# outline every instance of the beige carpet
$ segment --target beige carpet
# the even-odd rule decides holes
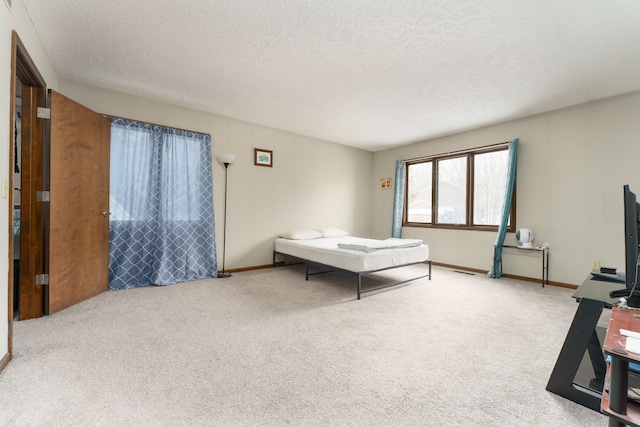
[[[306,283],[301,265],[234,274],[231,278],[204,280],[171,286],[108,292],[49,317],[14,323],[15,358],[0,375],[0,426],[493,426],[604,426],[607,421],[602,415],[544,390],[576,308],[571,290],[506,279],[494,280],[435,267],[433,281],[425,279],[355,300],[355,278],[341,273],[314,276]],[[414,274],[425,266],[414,266],[387,275],[398,277]]]

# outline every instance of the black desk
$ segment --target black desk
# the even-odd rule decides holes
[[[606,365],[603,353],[603,348],[596,331],[596,327],[603,308],[610,308],[618,298],[609,298],[609,292],[614,290],[623,289],[626,284],[592,280],[590,275],[573,294],[579,305],[547,385],[546,389],[552,392],[599,412],[606,369]],[[576,375],[585,353],[588,353],[591,366],[593,370],[593,377],[588,384],[582,384],[576,383]]]

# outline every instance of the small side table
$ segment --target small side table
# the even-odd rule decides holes
[[[502,245],[501,248],[513,248],[518,250],[531,251],[536,251],[541,253],[542,257],[542,270],[541,281],[542,287],[549,283],[549,247],[545,246],[542,248],[533,247],[529,248],[525,247],[510,245]],[[497,257],[497,250],[498,246],[494,246],[494,258],[499,265],[500,269],[500,273],[502,274],[502,256],[499,260]]]

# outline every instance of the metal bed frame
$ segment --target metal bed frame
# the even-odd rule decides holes
[[[273,250],[273,265],[275,268],[277,255],[299,259],[305,264],[305,280],[309,281],[309,276],[339,271],[356,275],[357,277],[357,299],[360,300],[362,294],[404,284],[416,280],[427,277],[431,280],[432,266],[431,258],[424,261],[415,262],[373,270],[358,272],[356,272],[340,268],[310,260],[301,258]],[[388,270],[424,263],[428,263],[429,270],[428,274],[421,275],[416,277],[398,282],[390,283],[373,288],[362,290],[362,277],[371,274]],[[310,273],[309,268],[310,263],[311,264],[321,267],[329,268],[329,270],[318,271]],[[283,265],[286,263],[286,259],[282,261]]]

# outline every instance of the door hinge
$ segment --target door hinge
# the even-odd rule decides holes
[[[50,202],[50,191],[37,191],[36,196],[36,200],[40,202]]]
[[[37,107],[37,118],[48,119],[52,118],[51,117],[51,110],[50,108],[42,107]]]
[[[49,285],[49,275],[47,274],[37,274],[36,277],[36,285]]]

